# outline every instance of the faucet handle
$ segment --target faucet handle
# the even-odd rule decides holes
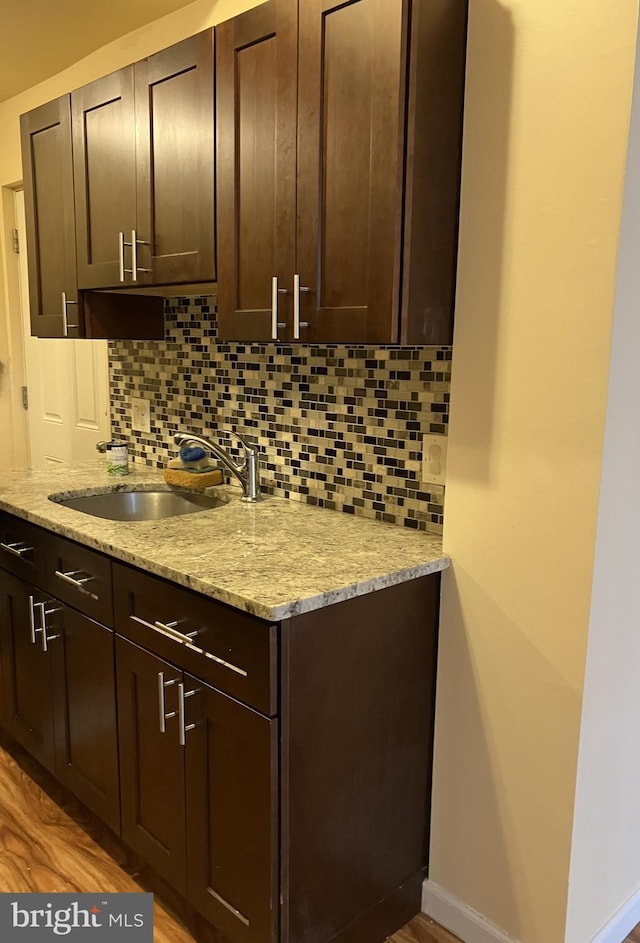
[[[251,443],[246,436],[239,433],[234,428],[233,434],[241,444],[243,448],[245,456],[257,453],[258,449],[256,445]]]

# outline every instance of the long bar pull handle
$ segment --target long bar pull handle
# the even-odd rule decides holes
[[[178,706],[179,728],[179,742],[181,746],[186,746],[186,733],[196,727],[196,724],[185,725],[185,699],[198,693],[198,689],[186,692],[185,691],[183,682],[178,682]]]
[[[94,581],[95,577],[90,575],[86,575],[80,578],[76,575],[84,572],[80,570],[66,572],[55,570],[55,576],[71,585],[86,594],[94,595],[87,590],[84,584]]]
[[[131,245],[132,267],[131,272],[133,281],[137,283],[138,277],[138,272],[150,273],[152,270],[138,266],[137,246],[142,245],[149,245],[149,242],[137,238],[137,232],[134,228],[131,232]]]
[[[29,614],[30,618],[30,632],[32,644],[36,644],[36,634],[41,633],[41,642],[43,652],[48,652],[48,643],[53,640],[59,638],[59,634],[48,636],[47,631],[46,616],[56,612],[61,611],[58,608],[46,609],[47,603],[41,602],[34,602],[34,597],[30,595],[29,598],[30,610]],[[40,614],[40,626],[36,628],[35,621],[35,610],[38,609]]]
[[[29,605],[29,612],[30,632],[30,636],[32,644],[36,644],[36,637],[35,614],[35,604],[33,595],[28,595]]]
[[[69,324],[68,319],[68,305],[73,304],[77,305],[78,301],[72,301],[67,299],[66,291],[61,291],[62,299],[62,306],[63,328],[63,337],[69,337],[69,329],[79,329],[79,324]]]
[[[300,329],[304,327],[309,327],[308,322],[300,320],[300,292],[310,292],[310,287],[300,285],[300,274],[294,274],[294,311],[293,336],[295,340],[300,340]]]
[[[8,543],[0,542],[0,548],[20,558],[21,558],[23,554],[33,551],[34,548],[20,542]]]
[[[177,683],[176,679],[169,681],[164,681],[164,672],[158,672],[158,679],[159,714],[159,727],[161,733],[166,733],[166,720],[176,716],[176,711],[166,713],[165,692],[166,688]]]
[[[282,322],[278,320],[278,313],[279,303],[278,294],[288,294],[287,289],[279,288],[278,285],[278,276],[273,276],[272,281],[272,320],[271,324],[272,340],[278,340],[278,327],[286,327],[286,322]]]
[[[41,607],[41,629],[42,633],[41,637],[42,645],[42,649],[45,653],[48,652],[48,643],[61,637],[59,633],[51,636],[48,635],[48,629],[46,619],[48,615],[61,611],[60,609],[55,607],[47,610],[45,602],[36,604]]]
[[[124,253],[125,243],[124,232],[118,232],[118,250],[119,272],[119,280],[122,284],[125,282],[125,268]]]

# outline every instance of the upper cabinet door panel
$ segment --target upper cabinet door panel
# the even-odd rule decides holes
[[[32,334],[43,337],[80,336],[76,268],[76,254],[70,107],[70,95],[66,95],[21,116],[21,130],[27,236],[30,307]]]
[[[71,96],[72,110],[74,171],[78,260],[78,284],[80,288],[114,287],[122,283],[121,268],[131,269],[131,247],[125,248],[123,264],[119,233],[124,233],[124,241],[129,242],[136,225],[136,166],[133,67],[130,66],[74,91]]]
[[[214,119],[213,30],[209,29],[135,64],[137,139],[137,169],[138,263],[140,267],[137,280],[142,283],[166,283],[215,279],[214,216]]]
[[[297,65],[296,34],[297,0],[272,0],[216,27],[217,123],[217,197],[220,238],[218,242],[218,278],[219,336],[224,339],[266,340],[274,336],[272,321],[274,278],[278,278],[279,337],[290,336],[292,275],[294,270],[295,196],[296,71]]]
[[[348,4],[327,0],[307,0],[300,4],[299,39],[298,164],[298,219],[297,234],[298,268],[303,286],[310,289],[301,296],[301,321],[309,323],[300,333],[302,341],[381,342],[397,341],[402,206],[404,111],[406,75],[406,42],[409,8],[408,0],[354,0]]]

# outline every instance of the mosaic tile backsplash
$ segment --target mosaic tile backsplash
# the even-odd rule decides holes
[[[447,434],[451,347],[364,347],[226,343],[216,341],[216,297],[210,295],[192,298],[172,298],[165,301],[166,341],[115,341],[109,343],[112,433],[129,441],[135,461],[160,467],[177,454],[171,433],[179,428],[221,441],[239,458],[239,447],[226,433],[234,429],[255,439],[261,450],[261,479],[264,491],[304,502],[436,533],[443,531],[444,487],[421,482],[422,438],[425,433]],[[130,398],[141,395],[151,401],[151,434],[132,432]]]

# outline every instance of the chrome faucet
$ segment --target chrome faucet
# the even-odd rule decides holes
[[[242,436],[235,432],[236,437],[242,445],[244,456],[243,464],[237,464],[228,452],[221,446],[199,436],[184,432],[178,431],[174,435],[174,443],[180,447],[194,444],[199,445],[217,459],[240,482],[243,492],[242,500],[248,502],[256,502],[261,500],[258,463],[258,451]]]

